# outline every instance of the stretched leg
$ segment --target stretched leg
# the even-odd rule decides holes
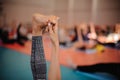
[[[39,22],[39,25],[36,21],[36,18],[39,16],[34,15],[33,18],[33,27],[32,36],[33,34],[32,41],[32,46],[31,61],[31,66],[34,80],[46,80],[46,62],[44,56],[44,52],[42,39],[42,35],[43,29],[41,27],[45,26],[42,24],[45,22]]]
[[[109,73],[118,77],[119,79],[120,73],[119,75],[120,69],[120,63],[99,63],[101,64],[97,64],[88,66],[77,66],[76,69],[80,71],[91,72],[104,72]]]
[[[3,43],[8,44],[12,44],[16,42],[16,40],[14,39],[9,39],[9,35],[8,31],[3,31],[1,34],[1,41],[2,39]]]
[[[44,52],[43,48],[42,37],[40,36],[33,36],[32,39],[32,48],[31,61],[31,66],[34,80],[46,80],[46,62],[44,56]]]

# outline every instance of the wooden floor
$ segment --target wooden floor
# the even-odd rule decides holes
[[[76,50],[75,50],[71,48],[66,48],[68,49],[62,48],[60,48],[60,64],[67,66],[68,66],[68,61],[70,60],[74,62],[75,64],[82,65],[90,65],[98,63],[109,63],[113,62],[116,63],[120,63],[120,50],[118,50],[110,48],[105,48],[105,51],[103,53],[99,54],[97,53],[87,54],[83,52]],[[29,55],[31,55],[31,41],[30,41],[26,42],[26,43],[24,47],[19,45],[19,44],[16,43],[12,45],[1,45],[7,48],[9,48],[23,53]],[[43,39],[44,41],[44,49],[46,58],[49,62],[50,58],[51,50],[51,45],[49,40],[45,38]]]

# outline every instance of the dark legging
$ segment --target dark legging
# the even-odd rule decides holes
[[[22,26],[20,23],[17,29],[17,39],[9,39],[9,32],[6,30],[4,30],[0,29],[0,37],[3,43],[10,44],[12,44],[16,42],[21,43],[19,44],[24,45],[23,40],[26,41],[28,40],[27,36],[23,36],[20,32],[20,29]]]
[[[41,36],[33,36],[32,39],[32,47],[31,60],[31,66],[34,80],[46,80],[46,63],[44,55],[44,51],[43,47],[42,38]]]
[[[97,64],[88,66],[77,66],[77,70],[87,72],[93,73],[94,72],[104,72],[109,73],[118,77],[119,79],[120,73],[120,63],[99,63],[101,64]]]
[[[5,30],[1,32],[1,38],[2,42],[8,44],[12,44],[16,42],[16,40],[14,39],[9,39],[9,35],[8,31],[5,31]]]

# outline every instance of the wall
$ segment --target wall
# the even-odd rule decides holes
[[[120,1],[118,0],[98,0],[98,5],[97,12],[96,23],[101,24],[113,24],[119,22],[120,22],[120,13],[119,15],[120,9]]]
[[[73,6],[71,10],[71,11],[70,10],[69,4],[69,0],[4,0],[4,12],[6,15],[6,21],[9,22],[14,19],[24,22],[31,22],[32,16],[32,14],[36,13],[36,12],[48,15],[48,14],[52,15],[56,15],[60,17],[60,24],[65,25],[69,23],[70,19],[69,16],[70,18],[69,11],[70,13],[71,12],[72,18],[71,16],[72,20],[71,22],[74,24],[75,23],[85,22],[89,23],[89,22],[93,21],[97,24],[114,24],[118,22],[120,22],[120,7],[119,5],[120,1],[118,0],[95,0],[97,1],[97,5],[95,9],[96,9],[95,15],[92,15],[95,13],[91,10],[93,9],[93,5],[92,5],[94,0],[73,0],[74,2]],[[94,16],[94,20],[93,18]]]

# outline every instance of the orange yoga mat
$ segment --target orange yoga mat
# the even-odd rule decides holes
[[[63,49],[65,48],[60,48],[59,52],[60,56],[60,64],[67,66],[69,66],[68,63],[70,59],[73,63],[74,61],[74,64],[83,65],[90,65],[98,63],[107,63],[111,62],[120,63],[120,50],[113,49],[109,48],[106,48],[104,52],[100,54],[95,53],[93,54],[87,54],[83,52],[69,48],[65,49],[67,48]],[[4,44],[1,46],[5,46],[4,47],[12,49],[23,53],[24,54],[31,55],[31,41],[27,41],[29,42],[26,42],[25,46],[20,46],[20,45],[16,43],[11,45],[12,44],[7,45],[9,44],[5,45]],[[45,55],[47,60],[50,61],[51,51],[51,44],[49,39],[45,38],[43,38],[44,43],[44,47]]]

